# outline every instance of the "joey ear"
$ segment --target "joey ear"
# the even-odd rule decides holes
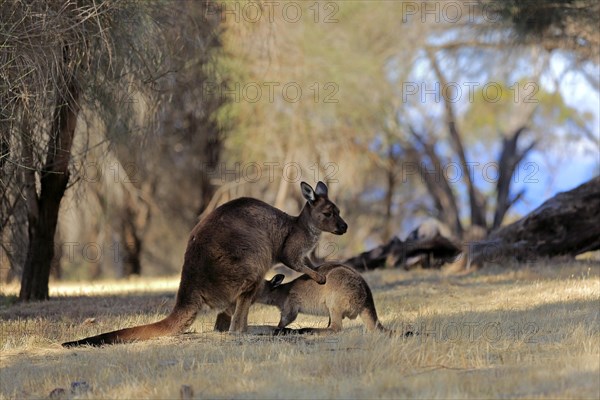
[[[316,196],[315,192],[312,187],[308,184],[304,182],[301,182],[301,188],[303,197],[311,204],[316,200]]]
[[[315,192],[317,196],[322,197],[327,197],[328,195],[328,189],[326,185],[326,184],[321,181],[319,181],[316,187]]]
[[[271,287],[274,288],[280,285],[282,285],[281,284],[285,278],[285,275],[281,274],[276,274],[270,281]]]

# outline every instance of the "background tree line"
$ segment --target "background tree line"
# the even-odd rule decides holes
[[[319,255],[343,258],[410,231],[420,220],[432,216],[443,222],[457,239],[465,239],[474,228],[488,232],[519,217],[516,204],[538,205],[543,199],[528,196],[528,185],[514,176],[529,162],[541,169],[557,168],[561,158],[544,156],[568,145],[597,153],[599,146],[593,116],[565,99],[559,85],[568,73],[584,78],[589,89],[598,93],[598,12],[596,1],[560,2],[431,2],[283,2],[277,6],[261,1],[117,2],[113,1],[5,2],[1,4],[0,96],[1,166],[2,280],[21,278],[23,300],[47,298],[50,270],[58,277],[86,278],[179,272],[188,232],[200,216],[229,199],[244,195],[259,197],[293,214],[303,205],[297,187],[299,179],[327,181],[349,224],[351,235],[325,238]],[[494,164],[494,179],[485,179],[485,167]],[[585,174],[597,175],[597,164]]]

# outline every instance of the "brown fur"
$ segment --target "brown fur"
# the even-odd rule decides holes
[[[347,225],[339,215],[339,209],[328,198],[327,187],[320,181],[315,190],[305,183],[301,184],[302,192],[307,201],[299,216],[293,217],[259,200],[251,198],[238,198],[219,207],[196,225],[190,235],[184,261],[180,284],[174,309],[164,320],[151,324],[119,330],[63,344],[66,347],[81,345],[98,345],[146,339],[183,332],[192,324],[198,312],[205,306],[221,311],[217,320],[216,328],[220,330],[228,329],[234,332],[244,332],[247,327],[248,310],[267,272],[275,263],[280,262],[297,271],[304,273],[321,284],[325,283],[325,276],[314,271],[314,267],[307,256],[316,245],[322,231],[340,234],[346,233]]]
[[[276,306],[281,310],[281,318],[277,328],[282,329],[294,321],[300,312],[315,315],[329,316],[329,324],[327,329],[323,330],[314,329],[310,331],[325,331],[336,332],[341,330],[343,318],[355,319],[359,315],[369,331],[379,330],[389,332],[386,328],[382,326],[378,319],[371,290],[366,282],[358,272],[351,268],[342,264],[334,263],[327,263],[317,268],[318,273],[325,275],[327,281],[323,286],[318,284],[305,275],[298,278],[286,284],[281,284],[284,275],[277,275],[270,281],[265,281],[257,297],[255,302]]]

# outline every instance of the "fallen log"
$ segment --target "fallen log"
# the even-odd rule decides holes
[[[402,242],[397,236],[387,243],[348,259],[343,262],[360,271],[382,268],[388,266],[410,268],[407,262],[411,257],[422,256],[422,265],[439,267],[445,263],[456,261],[457,269],[479,267],[486,263],[498,263],[510,260],[525,262],[537,259],[558,256],[575,256],[589,251],[600,250],[600,175],[570,191],[560,193],[545,202],[539,207],[523,218],[509,225],[496,229],[484,239],[485,232],[474,232],[471,238],[467,234],[463,243],[458,243],[439,234],[430,238],[420,238],[411,234],[407,240]]]
[[[409,258],[423,255],[427,258],[429,265],[436,266],[451,261],[461,253],[461,246],[453,241],[440,235],[430,238],[403,241],[395,237],[387,243],[348,259],[343,262],[359,271],[364,271],[382,268],[387,266],[394,267],[406,266],[406,262]]]
[[[559,256],[575,256],[589,251],[600,250],[600,175],[569,191],[559,193],[546,201],[536,209],[521,219],[509,225],[496,229],[484,241],[472,243],[470,247],[470,258],[472,263],[479,265],[486,263],[497,263],[507,259],[511,259],[521,262],[531,261],[540,258]]]

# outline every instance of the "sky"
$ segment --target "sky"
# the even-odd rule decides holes
[[[567,104],[581,112],[587,112],[593,117],[588,124],[588,128],[596,139],[596,144],[586,139],[575,142],[563,136],[559,137],[544,153],[537,152],[533,153],[529,160],[539,166],[539,170],[536,174],[537,182],[525,183],[521,181],[514,186],[517,191],[524,186],[528,191],[527,200],[514,208],[520,213],[526,213],[538,206],[546,199],[553,196],[557,193],[571,189],[600,174],[600,149],[598,145],[600,141],[600,102],[599,93],[590,86],[585,77],[579,73],[568,70],[568,59],[558,52],[551,57],[549,70],[542,78],[540,83],[546,90],[551,91],[556,88],[555,82],[559,81],[559,90]],[[600,76],[599,66],[595,66],[592,72],[596,77]]]

